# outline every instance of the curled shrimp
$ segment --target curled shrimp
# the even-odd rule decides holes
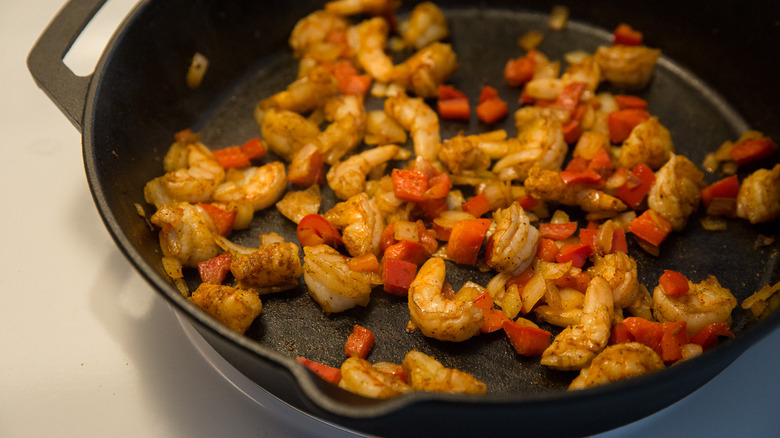
[[[400,94],[400,95],[388,98],[385,102],[384,107],[386,113],[408,131],[409,131],[413,141],[415,154],[423,158],[427,161],[432,162],[436,160],[441,146],[440,126],[438,116],[435,111],[420,98],[415,98]]]
[[[329,246],[322,244],[320,245],[304,247],[304,254],[303,275],[309,294],[321,307],[324,312],[333,313],[345,311],[359,305],[364,307],[368,304],[372,288],[382,282],[377,273],[353,271],[347,264],[348,258]]]
[[[370,253],[379,255],[381,236],[385,226],[385,222],[373,200],[365,193],[361,193],[335,205],[323,217],[342,233],[342,239],[347,250],[353,257]]]
[[[372,78],[381,83],[387,83],[391,81],[394,67],[392,59],[385,51],[389,29],[389,25],[385,19],[381,17],[375,17],[363,21],[349,29],[347,35],[349,44],[355,54],[358,63]]]
[[[604,78],[617,87],[633,89],[640,89],[646,87],[653,75],[656,63],[661,54],[660,50],[642,46],[613,45],[609,47],[603,46],[598,48],[594,57],[600,68]]]
[[[479,143],[477,139],[459,134],[443,142],[439,151],[439,158],[448,168],[454,174],[459,174],[465,170],[486,170],[490,164],[490,157],[479,148]]]
[[[653,117],[637,125],[631,132],[629,136],[623,143],[620,149],[619,161],[622,166],[630,169],[641,162],[646,164],[655,171],[663,166],[669,159],[674,150],[673,143],[669,131],[659,122],[657,117]]]
[[[159,235],[160,245],[164,256],[179,260],[186,267],[194,267],[199,263],[210,259],[220,254],[222,251],[213,238],[218,235],[213,221],[207,212],[202,207],[183,202],[172,205],[163,205],[149,218],[153,224],[161,228]]]
[[[487,390],[487,385],[476,378],[471,374],[454,368],[447,368],[434,358],[416,350],[411,350],[405,357],[402,363],[404,374],[412,388],[419,391],[456,393],[463,394],[484,394]]]
[[[211,198],[217,185],[221,183],[225,176],[224,168],[214,159],[210,150],[203,143],[196,142],[191,144],[174,143],[165,158],[167,173],[148,182],[144,188],[144,195],[146,202],[153,204],[158,208],[165,204],[172,204],[178,202],[187,202],[191,203],[208,202]]]
[[[533,261],[536,254],[540,233],[530,222],[528,217],[518,202],[514,202],[507,209],[498,209],[494,214],[494,220],[497,229],[491,238],[491,243],[488,247],[487,264],[500,272],[516,275],[525,270]]]
[[[340,368],[341,372],[341,379],[338,386],[343,389],[368,397],[378,399],[383,399],[392,398],[412,391],[412,389],[403,379],[396,375],[391,373],[383,372],[381,367],[376,367],[367,361],[358,357],[350,357],[343,362]]]
[[[701,196],[701,190],[703,186],[703,174],[689,159],[681,155],[672,154],[671,158],[656,173],[656,178],[648,194],[648,206],[671,223],[673,231],[681,231],[687,223],[689,216],[697,209]]]
[[[286,89],[258,102],[254,111],[255,120],[261,127],[267,111],[272,108],[304,113],[311,111],[325,104],[328,99],[336,94],[339,88],[337,80],[331,71],[324,66],[316,65],[307,71],[306,75],[295,80]]]
[[[359,14],[380,15],[389,14],[395,11],[402,3],[398,0],[333,0],[325,3],[324,10],[341,15],[354,15]]]
[[[347,30],[349,24],[345,18],[335,13],[325,10],[317,10],[298,21],[292,31],[288,42],[293,51],[295,57],[299,58],[314,48],[327,41],[328,37],[335,32],[342,32]]]
[[[394,158],[400,149],[397,145],[386,145],[370,149],[358,154],[354,155],[330,168],[326,176],[329,185],[334,191],[336,195],[339,199],[345,200],[360,193],[365,191],[365,186],[367,174],[374,168]]]
[[[741,183],[737,198],[737,208],[736,213],[738,217],[746,219],[752,223],[769,222],[780,218],[780,164],[776,164],[771,170],[767,169],[759,169],[748,176]]]
[[[226,180],[215,189],[213,197],[217,202],[232,202],[238,204],[249,204],[257,211],[268,207],[280,199],[286,189],[287,180],[285,166],[279,161],[266,164],[260,167],[250,166],[240,169],[233,168],[228,171]]]
[[[555,369],[566,370],[582,369],[590,364],[594,357],[605,348],[609,340],[614,307],[612,291],[608,281],[601,277],[597,276],[592,278],[586,290],[581,318],[577,325],[567,327],[557,335],[549,347],[542,353],[541,364]]]
[[[399,84],[419,97],[426,98],[436,97],[439,85],[443,84],[458,67],[457,56],[449,43],[434,42],[421,49],[400,64],[394,66],[392,74],[392,82]]]
[[[484,319],[482,311],[471,301],[459,301],[446,296],[442,290],[445,279],[445,263],[443,259],[434,257],[426,261],[420,268],[415,278],[409,288],[408,301],[411,323],[426,336],[444,341],[461,342],[478,334]]]
[[[622,251],[607,254],[597,259],[590,271],[593,276],[597,275],[608,281],[612,289],[615,308],[622,309],[630,306],[640,298],[640,286],[638,281],[637,266],[636,262],[632,258]]]
[[[551,202],[555,202],[565,205],[578,206],[587,212],[619,212],[627,209],[627,205],[619,199],[602,191],[585,184],[577,183],[565,183],[560,177],[560,172],[533,167],[524,182],[524,186],[529,194],[539,199]]]
[[[421,49],[429,44],[443,39],[449,36],[449,28],[445,17],[441,9],[432,2],[423,2],[414,7],[408,20],[399,24],[399,32],[403,40],[407,46],[417,49]]]
[[[639,342],[629,342],[608,346],[594,358],[589,366],[581,370],[579,375],[570,383],[569,390],[583,389],[612,382],[623,380],[642,375],[665,368],[663,361],[653,349]]]
[[[363,101],[360,97],[353,95],[344,95],[331,98],[325,104],[324,109],[326,120],[331,123],[316,137],[315,143],[328,164],[334,164],[351,151],[362,141],[366,125],[366,113]]]
[[[217,243],[225,250],[230,253],[231,259],[230,270],[240,288],[257,290],[259,294],[273,293],[288,290],[298,286],[298,281],[303,272],[299,255],[299,247],[295,243],[287,242],[280,236],[273,234],[261,236],[261,242],[267,236],[272,243],[262,244],[257,248],[251,248],[236,244],[221,236],[217,237]]]
[[[319,127],[312,121],[293,111],[277,109],[270,109],[266,111],[261,126],[261,133],[268,148],[285,160],[285,161],[290,162],[297,151],[301,149],[306,145],[314,141],[320,133]]]
[[[716,277],[710,275],[698,284],[688,281],[689,289],[685,294],[678,296],[668,295],[660,284],[655,288],[653,294],[653,313],[659,322],[686,322],[688,334],[694,334],[709,324],[725,322],[730,323],[732,310],[737,306],[737,300],[728,289],[721,286]]]
[[[516,141],[506,142],[507,150],[503,151],[497,150],[493,152],[502,154],[495,157],[499,159],[494,165],[492,170],[502,179],[502,173],[511,175],[513,179],[524,180],[531,168],[535,166],[543,169],[559,170],[569,149],[564,139],[560,120],[545,110],[532,107],[526,107],[519,110],[515,113],[518,136]]]
[[[188,299],[208,314],[227,327],[240,334],[245,333],[257,316],[261,313],[262,303],[256,291],[232,287],[224,285],[217,285],[205,283],[201,283]]]

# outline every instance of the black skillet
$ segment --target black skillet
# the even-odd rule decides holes
[[[161,160],[176,131],[188,127],[200,132],[205,143],[214,148],[237,144],[260,134],[251,114],[256,101],[284,88],[294,77],[296,66],[286,42],[295,21],[321,6],[321,2],[197,1],[141,1],[114,35],[92,75],[78,78],[61,62],[71,45],[102,4],[102,0],[73,0],[60,11],[29,54],[28,66],[36,81],[82,134],[85,168],[94,200],[111,236],[140,274],[193,323],[206,340],[240,371],[288,404],[319,418],[362,432],[381,435],[497,435],[509,432],[551,436],[587,435],[618,427],[658,411],[699,388],[780,323],[780,314],[758,323],[738,308],[734,313],[735,339],[726,341],[703,356],[647,376],[579,392],[564,391],[573,374],[548,370],[532,359],[518,357],[501,334],[486,335],[458,344],[446,344],[403,331],[408,319],[405,300],[376,291],[369,306],[326,317],[301,288],[265,298],[263,312],[244,337],[227,330],[186,301],[172,285],[162,267],[156,234],[136,212],[135,202],[144,205],[142,190],[145,182],[162,173]],[[554,60],[573,49],[594,50],[600,44],[610,44],[610,30],[625,21],[644,32],[646,44],[664,50],[651,86],[639,94],[649,101],[649,109],[670,129],[678,151],[700,164],[706,152],[752,128],[779,139],[777,103],[777,7],[771,2],[706,2],[554,2],[568,6],[572,17],[565,31],[550,32],[545,25],[552,3],[528,1],[515,5],[505,2],[442,1],[453,35],[450,40],[459,56],[460,68],[449,81],[475,99],[482,85],[494,85],[514,110],[519,92],[504,85],[501,72],[507,59],[522,55],[515,40],[531,28],[546,34],[540,49]],[[432,355],[447,365],[472,372],[491,388],[485,397],[419,393],[387,401],[367,400],[324,383],[293,360],[299,355],[337,367],[343,359],[343,342],[355,322],[371,328],[378,338],[369,360],[399,362],[412,347]],[[757,249],[753,244],[759,234],[778,238],[777,223],[751,226],[740,220],[729,220],[729,232],[704,232],[695,215],[686,229],[665,241],[660,258],[649,257],[630,241],[630,252],[637,258],[642,282],[652,289],[663,269],[677,269],[697,282],[714,273],[741,301],[763,285],[778,281],[778,242]],[[296,242],[293,225],[271,208],[256,218],[251,230],[230,237],[240,243],[256,245],[259,232],[276,231]],[[191,91],[184,80],[190,57],[199,51],[211,60],[202,86]],[[456,288],[469,279],[485,284],[489,276],[448,264],[448,279]],[[487,129],[474,119],[467,123],[442,123],[443,139],[462,131],[474,133]],[[777,155],[743,170],[741,174],[777,163]],[[327,195],[323,211],[335,201]],[[413,2],[406,2],[400,12],[407,12]],[[514,132],[510,119],[502,127]]]

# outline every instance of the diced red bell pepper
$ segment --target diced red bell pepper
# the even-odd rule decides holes
[[[349,335],[345,344],[345,352],[348,357],[358,357],[364,360],[368,355],[375,342],[375,337],[372,331],[355,323],[352,333]]]
[[[504,70],[504,78],[509,85],[513,87],[517,87],[531,80],[535,70],[536,62],[533,56],[529,56],[530,52],[525,56],[509,60],[506,64]]]
[[[706,326],[690,337],[689,342],[700,345],[703,349],[707,349],[717,345],[720,336],[733,338],[734,334],[729,327],[727,323],[724,322],[720,323],[714,323]]]
[[[436,218],[440,216],[443,212],[448,210],[449,206],[445,198],[437,198],[435,199],[428,199],[424,201],[416,203],[416,209],[420,216],[421,217],[428,221],[432,221]]]
[[[527,211],[535,208],[539,204],[539,200],[530,195],[527,194],[522,196],[517,200],[522,208]]]
[[[604,179],[611,175],[614,169],[614,165],[612,162],[608,152],[604,149],[599,149],[595,156],[588,162],[588,168],[594,171],[600,175]]]
[[[492,98],[479,103],[476,108],[476,112],[479,120],[486,124],[492,124],[506,117],[508,113],[508,107],[505,101],[499,98]]]
[[[418,235],[419,243],[426,249],[429,254],[433,254],[438,249],[439,243],[437,239],[437,235],[436,231],[426,228],[422,220],[417,220],[418,230]]]
[[[634,339],[626,325],[622,321],[612,327],[612,332],[611,330],[609,345],[612,345],[630,342],[634,341]]]
[[[615,144],[621,143],[628,138],[633,128],[650,118],[648,111],[644,109],[632,109],[619,110],[610,112],[608,116],[608,126],[610,133],[610,141]]]
[[[288,181],[295,185],[302,187],[308,187],[314,184],[320,184],[324,181],[325,169],[325,163],[324,156],[318,150],[314,150],[304,158],[294,156],[288,168],[288,172],[287,177]]]
[[[564,240],[574,235],[578,228],[578,223],[573,221],[560,223],[541,223],[538,228],[542,237],[554,240]]]
[[[362,255],[352,258],[348,260],[347,264],[350,270],[357,272],[378,272],[380,268],[379,262],[376,256],[372,253],[367,253]]]
[[[634,29],[629,25],[621,22],[613,32],[613,44],[620,45],[624,45],[637,46],[642,44],[643,38],[643,33]]]
[[[222,236],[226,236],[232,229],[237,212],[225,210],[217,206],[211,204],[199,203],[198,205],[204,210],[206,211],[214,223],[217,233]]]
[[[675,362],[682,359],[682,347],[689,342],[685,322],[664,322],[662,326],[661,352],[660,356],[664,362]]]
[[[602,178],[598,173],[590,169],[586,169],[581,171],[564,170],[560,172],[560,177],[566,184],[594,184],[598,185],[602,183]]]
[[[573,119],[568,122],[562,126],[562,130],[564,137],[564,141],[568,144],[573,144],[577,142],[580,137],[582,133],[582,129],[580,120]]]
[[[574,111],[578,105],[581,97],[587,86],[587,84],[583,82],[572,82],[565,85],[562,91],[558,97],[554,106],[570,111]]]
[[[470,110],[470,104],[467,98],[450,98],[452,99],[440,100],[437,101],[437,112],[442,119],[453,120],[469,120],[471,115]]]
[[[615,94],[614,97],[617,103],[619,109],[647,109],[647,101],[637,96],[631,95]]]
[[[776,144],[768,137],[763,137],[761,138],[753,139],[738,143],[729,152],[729,154],[734,161],[741,165],[759,159],[764,158],[772,154],[777,148]]]
[[[686,276],[678,272],[670,270],[664,270],[664,273],[660,276],[659,282],[667,295],[676,296],[681,296],[688,292],[689,288],[688,280]]]
[[[631,233],[654,246],[659,246],[666,238],[672,230],[672,224],[650,208],[629,223],[628,229]]]
[[[505,320],[502,326],[517,354],[525,356],[537,356],[542,354],[549,345],[551,336],[551,332],[538,328],[520,325],[511,320]]]
[[[395,231],[394,222],[390,222],[386,227],[381,236],[380,241],[380,252],[383,253],[390,246],[398,242],[394,236]]]
[[[424,195],[426,200],[446,198],[451,188],[451,181],[448,173],[441,173],[428,178],[428,188]]]
[[[739,192],[740,184],[737,176],[734,175],[715,182],[702,190],[701,193],[701,199],[705,207],[709,206],[712,198],[736,198]]]
[[[249,157],[243,151],[240,146],[229,146],[224,148],[212,151],[214,158],[224,169],[245,167],[251,164]]]
[[[437,100],[443,100],[458,99],[467,98],[466,94],[452,86],[448,85],[439,85],[437,89]]]
[[[385,291],[391,294],[401,296],[406,296],[410,286],[416,275],[417,269],[417,265],[398,259],[389,259],[385,258],[382,263],[382,277],[384,285],[383,287]]]
[[[267,151],[263,143],[259,138],[256,137],[249,140],[242,145],[241,144],[241,149],[246,156],[251,160],[261,159],[266,155]]]
[[[662,353],[661,346],[663,335],[663,328],[662,324],[639,317],[628,317],[623,320],[623,323],[636,341],[648,346],[661,356]]]
[[[205,283],[219,285],[223,282],[227,274],[230,270],[231,261],[231,257],[229,253],[224,253],[211,259],[197,263],[197,268],[202,282]]]
[[[321,244],[325,244],[334,247],[336,247],[343,244],[340,233],[332,224],[319,214],[310,214],[301,219],[297,227],[297,236],[302,246],[313,246]]]
[[[539,239],[536,256],[541,259],[548,262],[555,262],[555,258],[559,252],[559,248],[555,241],[551,239],[543,237]]]
[[[559,278],[555,280],[554,284],[560,288],[571,288],[583,293],[587,290],[587,287],[591,279],[591,275],[586,271],[581,271],[576,274],[570,271]]]
[[[491,210],[490,205],[485,195],[483,194],[479,194],[474,197],[460,206],[462,210],[471,214],[475,217],[478,218],[489,211]]]
[[[571,261],[573,266],[580,268],[584,265],[586,260],[592,253],[592,249],[589,245],[581,243],[576,243],[572,244],[567,244],[560,248],[560,251],[555,260],[559,263],[565,263]]]
[[[627,179],[626,183],[619,187],[614,194],[623,201],[630,207],[634,209],[638,208],[652,186],[655,180],[655,175],[651,168],[644,163],[641,162],[635,165]]]
[[[313,361],[304,357],[296,357],[296,361],[300,363],[319,376],[330,383],[337,385],[341,379],[341,372],[339,368],[331,367],[318,362]]]
[[[456,222],[453,228],[447,246],[447,254],[455,263],[475,265],[478,254],[485,238],[486,233],[492,222],[490,219],[473,219]]]
[[[483,333],[490,333],[502,329],[504,320],[505,321],[509,319],[505,312],[494,307],[494,302],[486,290],[474,300],[476,306],[481,309],[484,316],[483,324],[479,330]]]
[[[518,290],[522,290],[525,285],[532,279],[535,273],[532,266],[530,266],[519,274],[514,276],[507,280],[506,285],[507,289],[508,288],[513,285],[517,286]]]
[[[614,230],[612,241],[612,247],[609,253],[614,253],[620,251],[627,254],[628,252],[628,248],[626,239],[625,230],[620,228]]]
[[[395,196],[399,199],[412,202],[421,202],[427,199],[425,194],[428,189],[429,177],[426,173],[412,170],[393,169],[391,176]]]
[[[497,89],[491,86],[485,85],[481,90],[480,97],[479,95],[478,103],[482,103],[489,100],[501,98],[500,97]]]
[[[407,240],[403,240],[390,246],[385,250],[384,255],[385,259],[393,259],[402,260],[418,266],[422,265],[431,255],[421,243]]]

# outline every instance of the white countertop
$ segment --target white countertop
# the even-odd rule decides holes
[[[84,174],[80,134],[33,82],[24,60],[36,39],[61,6],[62,0],[38,0],[34,3],[0,0],[1,111],[5,157],[0,179],[4,201],[3,244],[0,261],[0,436],[8,438],[48,436],[67,437],[148,437],[345,436],[343,432],[302,416],[227,369],[221,368],[243,391],[232,385],[198,349],[166,302],[138,275],[110,239],[93,204]],[[780,370],[780,330],[761,341],[707,385],[676,404],[635,424],[601,435],[607,437],[776,436],[780,430]],[[113,28],[135,2],[131,0],[109,0],[93,27],[70,53],[67,60],[77,73],[89,73]]]

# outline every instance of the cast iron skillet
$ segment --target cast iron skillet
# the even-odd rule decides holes
[[[260,134],[251,114],[256,101],[284,88],[294,77],[296,66],[286,42],[295,21],[321,6],[321,2],[142,1],[116,32],[92,75],[78,78],[62,62],[64,55],[103,2],[99,0],[73,0],[60,11],[30,53],[27,65],[36,81],[82,134],[85,167],[94,201],[113,239],[142,276],[188,318],[209,343],[239,370],[285,402],[311,415],[359,431],[382,435],[496,434],[517,431],[530,435],[587,435],[621,426],[670,405],[710,380],[746,349],[780,324],[780,314],[755,324],[739,307],[733,314],[737,337],[693,360],[647,376],[578,392],[564,391],[574,374],[547,370],[534,359],[518,358],[502,335],[484,335],[460,344],[440,343],[403,330],[408,319],[405,300],[376,291],[368,307],[326,317],[301,288],[265,298],[263,313],[244,337],[227,330],[189,303],[172,285],[162,267],[156,234],[136,212],[135,202],[144,205],[142,189],[146,181],[162,173],[161,160],[177,130],[193,127],[213,149],[236,144]],[[643,31],[646,43],[664,51],[651,87],[640,94],[650,102],[650,109],[671,132],[678,151],[700,164],[706,152],[752,127],[778,140],[776,97],[780,91],[770,72],[776,71],[776,35],[770,1],[740,9],[718,1],[702,7],[680,2],[632,2],[628,9],[605,2],[567,2],[572,16],[565,32],[546,31],[546,20],[552,4],[530,0],[519,6],[496,2],[440,1],[449,18],[461,67],[449,81],[475,98],[483,84],[495,85],[515,110],[518,91],[505,86],[501,74],[506,59],[522,55],[515,39],[530,28],[546,32],[541,50],[554,59],[577,47],[590,51],[611,41],[609,31],[624,21]],[[343,343],[354,322],[370,327],[378,338],[370,360],[399,362],[414,347],[489,383],[489,394],[476,396],[418,393],[387,401],[369,400],[328,385],[293,361],[296,355],[338,366],[343,359]],[[764,284],[778,282],[778,241],[767,247],[753,248],[758,234],[778,237],[777,223],[753,227],[740,220],[729,221],[729,233],[704,232],[694,216],[687,228],[664,243],[660,259],[648,256],[631,243],[630,252],[637,258],[643,283],[652,289],[663,269],[678,269],[697,282],[712,272],[741,301]],[[271,208],[256,219],[251,230],[230,237],[240,243],[256,245],[259,232],[276,231],[296,242],[292,224]],[[188,90],[184,80],[189,59],[198,50],[212,61],[202,87]],[[449,264],[448,279],[457,288],[469,278],[486,285],[488,276]],[[467,123],[442,123],[442,138],[485,130],[475,119]],[[777,159],[777,154],[759,166],[770,167]],[[760,165],[742,169],[741,177]],[[327,196],[323,211],[335,201]],[[510,117],[504,127],[514,133]]]

